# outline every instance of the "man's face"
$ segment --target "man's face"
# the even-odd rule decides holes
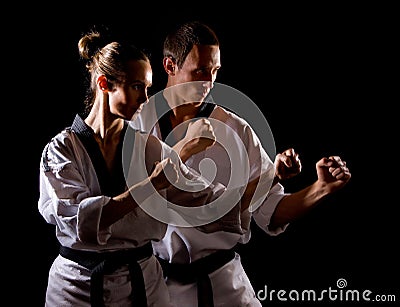
[[[177,69],[173,78],[173,84],[178,91],[179,88],[179,95],[185,102],[202,102],[213,86],[213,84],[217,76],[217,73],[221,66],[220,57],[220,51],[219,46],[209,45],[194,45],[192,49],[189,53],[181,69]]]

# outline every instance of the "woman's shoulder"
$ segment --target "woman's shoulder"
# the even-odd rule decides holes
[[[74,151],[74,144],[76,144],[76,135],[69,126],[58,133],[53,137],[48,142],[43,149],[41,158],[44,165],[56,165],[63,164],[70,160],[73,155]]]
[[[51,139],[48,143],[50,145],[61,148],[63,147],[67,147],[72,143],[70,142],[74,142],[77,137],[72,128],[70,127],[66,127],[55,135]]]

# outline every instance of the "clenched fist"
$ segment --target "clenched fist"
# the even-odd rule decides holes
[[[183,139],[178,142],[173,148],[178,153],[182,160],[182,161],[186,161],[190,156],[205,150],[215,144],[216,138],[212,126],[209,120],[205,118],[202,118],[195,121],[189,122],[187,129],[186,134]]]
[[[301,162],[299,158],[299,155],[295,152],[293,148],[289,148],[283,152],[276,155],[275,162],[274,161],[275,169],[275,176],[280,180],[284,180],[293,177],[301,172],[302,167]]]
[[[168,187],[172,184],[176,183],[178,179],[178,172],[177,167],[173,161],[169,157],[160,162],[156,162],[153,170],[149,177],[150,177],[151,182],[156,190],[160,190]]]

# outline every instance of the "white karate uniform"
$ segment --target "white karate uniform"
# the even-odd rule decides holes
[[[138,207],[105,230],[99,230],[99,223],[102,209],[114,195],[105,195],[100,182],[107,176],[97,176],[106,169],[94,168],[93,149],[89,151],[76,132],[95,143],[91,130],[77,114],[71,129],[67,128],[55,136],[44,148],[40,164],[40,195],[38,203],[39,211],[47,222],[56,226],[56,236],[61,245],[79,250],[100,251],[112,251],[139,247],[153,240],[161,240],[165,234],[167,226],[164,222],[158,220],[145,212],[142,208]],[[53,263],[49,272],[46,296],[46,306],[90,306],[90,273],[88,269],[59,255]],[[146,288],[148,306],[169,306],[169,295],[162,274],[162,270],[154,255],[140,261]],[[107,306],[132,306],[128,297],[131,291],[129,272],[127,266],[123,266],[115,272],[104,277],[104,300]],[[187,168],[176,159],[176,153],[168,146],[162,144],[162,152],[165,157],[169,156],[192,181],[191,182],[203,187],[202,191],[192,195],[190,193],[184,194],[182,201],[194,206],[202,205],[215,198],[224,190],[223,186],[211,186],[195,174],[191,174]],[[130,163],[139,163],[136,154],[143,154],[146,138],[143,133],[135,132],[135,150]],[[132,171],[127,176],[129,185],[148,177],[147,172],[142,168],[133,166]],[[154,195],[138,195],[150,199]],[[171,192],[168,196],[173,200],[174,196]],[[107,179],[114,181],[113,176]],[[124,181],[122,189],[126,188]],[[175,193],[181,198],[181,194]]]
[[[159,257],[173,263],[189,263],[208,255],[218,250],[232,248],[238,243],[246,243],[250,238],[250,220],[252,215],[257,225],[270,235],[277,235],[283,232],[287,226],[272,231],[268,227],[272,214],[281,198],[285,195],[283,186],[277,183],[269,191],[268,196],[255,206],[256,210],[251,213],[247,211],[240,216],[241,221],[242,233],[238,233],[226,231],[218,231],[206,233],[194,228],[177,227],[169,225],[166,234],[160,242],[153,242],[154,251]],[[228,182],[236,179],[231,177],[232,167],[238,167],[229,158],[229,152],[218,144],[218,140],[222,137],[223,142],[228,142],[229,150],[234,151],[235,143],[238,149],[244,145],[249,163],[249,177],[243,176],[244,180],[249,181],[257,177],[261,172],[273,171],[273,163],[263,148],[259,139],[253,130],[246,121],[235,114],[217,105],[208,117],[213,126],[216,137],[217,143],[205,151],[195,154],[185,162],[187,166],[199,171],[199,163],[206,158],[212,159],[216,164],[218,171],[215,178],[215,182],[219,182],[227,186]],[[240,255],[236,253],[235,258],[209,275],[213,288],[214,306],[242,307],[247,306],[261,306],[249,279],[241,264]],[[171,279],[167,279],[167,283],[173,305],[177,307],[184,306],[197,306],[197,287],[195,283],[185,285]],[[150,100],[134,123],[134,125],[161,138],[160,125],[157,121],[156,100]]]

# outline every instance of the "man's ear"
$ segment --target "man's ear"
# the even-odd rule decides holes
[[[163,62],[164,69],[167,73],[169,75],[175,75],[175,69],[176,65],[174,61],[171,57],[164,57]]]

